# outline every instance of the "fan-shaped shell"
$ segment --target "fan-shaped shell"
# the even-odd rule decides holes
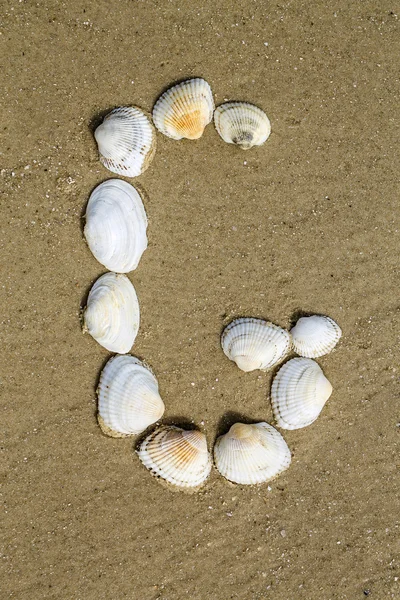
[[[147,216],[140,195],[133,186],[122,180],[112,179],[102,183],[94,189],[89,199],[86,211],[86,221],[84,232],[88,245],[96,259],[109,270],[119,273],[126,273],[136,268],[143,253],[147,246]]]
[[[260,319],[250,318],[240,318],[231,322],[224,330],[221,337],[221,344],[224,352],[229,359],[235,362],[240,369],[247,372],[257,369],[265,370],[280,362],[290,350],[291,344],[290,334],[285,330],[269,322]]]
[[[199,431],[195,430],[188,431],[174,426],[163,426],[157,429],[143,440],[138,450],[138,455],[141,461],[152,474],[161,478],[173,486],[183,489],[193,490],[199,487],[208,477],[211,469],[211,458],[209,454],[205,435]]]
[[[97,127],[94,134],[98,147],[101,163],[108,169],[114,173],[130,177],[136,177],[146,170],[153,158],[156,146],[156,136],[154,128],[145,114],[139,109],[135,107],[121,107],[113,110],[105,117],[102,124]]]
[[[139,434],[162,417],[165,409],[164,404],[159,394],[157,380],[151,371],[138,359],[129,355],[111,357],[102,371],[97,391],[98,397],[98,421],[103,432],[112,437],[122,437]]]
[[[270,122],[266,114],[259,108],[249,103],[241,102],[227,102],[217,107],[214,114],[214,121],[216,129],[223,140],[228,143],[236,144],[245,150],[255,146],[262,145],[268,138],[271,132],[271,127]]]
[[[298,429],[309,425],[315,421],[332,392],[332,386],[317,363],[310,358],[294,358],[283,365],[278,372],[273,381],[271,392],[272,407],[277,425],[284,429]]]
[[[304,357],[312,358],[316,358],[331,352],[341,337],[342,332],[338,324],[330,317],[317,315],[313,315],[308,317],[301,317],[290,331],[293,341],[293,347],[296,353]]]
[[[97,342],[109,351],[124,354],[130,350],[136,337],[139,327],[140,316],[138,299],[134,287],[128,278],[124,275],[113,273],[106,273],[95,282],[90,291],[83,317],[84,322],[83,327],[84,332],[88,332]]]
[[[251,425],[236,423],[231,427],[228,433],[218,438],[214,448],[214,460],[217,469],[225,478],[235,483],[250,485],[262,483],[273,479],[280,473],[287,469],[291,461],[291,453],[281,434],[270,425],[264,422]]]
[[[214,103],[210,86],[204,79],[197,78],[185,81],[174,86],[163,93],[156,103],[153,109],[153,121],[158,130],[165,135],[176,140],[184,138],[191,139],[196,139],[200,138],[207,124],[211,122],[214,108]]]

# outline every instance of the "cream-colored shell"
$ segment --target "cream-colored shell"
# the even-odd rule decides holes
[[[97,260],[109,270],[119,273],[126,273],[136,268],[144,251],[147,247],[147,218],[141,197],[134,187],[125,181],[117,179],[112,179],[102,183],[95,188],[89,199],[86,211],[86,222],[84,230],[84,234],[90,249]]]
[[[214,122],[218,133],[225,142],[238,145],[245,150],[255,146],[262,145],[268,138],[271,132],[271,127],[270,122],[266,114],[256,106],[245,102],[227,102],[217,107],[214,113]]]
[[[214,103],[211,89],[208,83],[203,79],[198,78],[185,81],[174,86],[163,93],[156,103],[153,109],[153,121],[158,130],[165,135],[176,140],[184,138],[191,139],[196,139],[200,138],[207,124],[211,122],[214,109]]]
[[[271,401],[275,419],[278,426],[284,429],[296,429],[308,426],[316,420],[332,392],[332,386],[317,363],[310,358],[294,358],[283,365],[274,378],[271,391]]]
[[[88,297],[87,304],[83,314],[83,331],[88,333],[101,345],[109,351],[122,354],[126,353],[131,349],[139,329],[140,315],[138,299],[134,287],[128,278],[124,275],[113,273],[106,273],[97,280],[92,287]]]
[[[251,318],[240,318],[231,322],[224,330],[221,337],[221,343],[224,353],[230,360],[234,361],[241,370],[248,372],[256,369],[265,370],[273,366],[283,360],[291,348],[291,338],[289,333],[280,327],[261,319]]]
[[[103,432],[112,437],[124,437],[130,435],[136,435],[142,432],[162,417],[165,409],[164,404],[159,394],[157,380],[151,371],[138,359],[129,355],[111,357],[102,371],[97,391],[98,397],[98,421]]]
[[[290,331],[293,341],[293,348],[295,352],[301,356],[311,358],[316,358],[327,354],[333,350],[342,335],[342,332],[338,324],[330,317],[317,315],[313,315],[308,317],[301,317]]]
[[[113,110],[105,117],[102,124],[97,127],[94,134],[98,147],[101,163],[109,170],[117,174],[129,177],[136,177],[145,171],[153,159],[156,146],[156,134],[153,126],[147,116],[139,109],[135,107],[121,107]]]
[[[216,467],[223,477],[235,483],[248,485],[259,484],[273,479],[290,466],[291,458],[291,453],[285,441],[279,432],[267,423],[263,422],[250,425],[236,422],[230,429],[228,433],[218,438],[214,448],[214,459]]]

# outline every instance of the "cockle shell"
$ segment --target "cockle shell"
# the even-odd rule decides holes
[[[214,121],[216,129],[223,140],[228,143],[236,144],[245,150],[255,146],[262,145],[268,138],[271,132],[271,127],[270,122],[266,114],[259,108],[249,103],[243,102],[227,102],[217,107],[214,113]]]
[[[124,273],[134,270],[137,266],[142,255],[147,246],[147,216],[140,195],[133,186],[123,180],[112,179],[102,183],[95,188],[89,199],[86,211],[86,221],[84,233],[89,247],[96,259],[109,270],[120,273]]]
[[[139,109],[135,107],[121,107],[113,110],[104,118],[103,123],[96,128],[94,135],[98,146],[101,164],[114,173],[130,177],[136,177],[146,170],[153,158],[156,146],[156,136],[154,128],[145,114]]]
[[[275,419],[278,426],[284,429],[298,429],[309,425],[315,421],[332,392],[332,386],[317,363],[310,358],[294,358],[283,365],[274,378],[271,391],[271,401]]]
[[[223,477],[235,483],[250,485],[269,481],[289,467],[291,460],[291,453],[281,434],[270,425],[264,422],[251,425],[236,423],[231,427],[228,433],[219,437],[216,442],[214,449],[214,459],[216,467]]]
[[[328,316],[313,315],[308,317],[301,317],[290,331],[293,341],[293,348],[296,353],[303,357],[314,358],[327,354],[333,350],[342,335],[342,332],[338,324]]]
[[[211,468],[211,458],[207,448],[206,436],[198,430],[185,430],[175,426],[162,426],[154,431],[142,441],[138,450],[138,455],[141,461],[152,474],[161,478],[173,486],[183,489],[193,490],[199,487],[209,476]]]
[[[197,78],[185,81],[174,86],[163,93],[156,103],[153,109],[153,121],[158,130],[165,135],[176,140],[184,138],[191,139],[196,139],[200,138],[207,124],[211,122],[214,108],[214,103],[210,85],[203,79]]]
[[[251,318],[240,318],[231,322],[224,330],[221,337],[221,344],[224,352],[228,358],[234,361],[241,370],[248,372],[256,369],[265,370],[280,362],[286,355],[289,351],[291,346],[291,338],[289,333],[285,330],[271,323],[261,319]]]
[[[101,345],[109,351],[124,354],[130,350],[136,337],[139,327],[140,316],[138,299],[134,287],[128,278],[124,275],[113,273],[106,273],[97,280],[92,287],[88,297],[87,304],[83,314],[83,331],[88,333]]]
[[[162,417],[165,409],[164,404],[159,394],[157,380],[151,371],[138,359],[129,355],[111,357],[102,371],[97,391],[98,397],[98,421],[103,432],[112,437],[122,437],[139,434]]]

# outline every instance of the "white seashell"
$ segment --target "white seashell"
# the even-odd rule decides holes
[[[270,122],[266,114],[259,108],[249,103],[241,102],[227,102],[217,107],[214,114],[214,121],[217,131],[223,140],[228,143],[236,144],[245,150],[255,146],[262,145],[268,138],[271,132],[271,127]]]
[[[138,450],[138,455],[141,461],[152,474],[161,478],[176,488],[196,489],[206,480],[210,473],[211,467],[211,458],[207,448],[206,436],[198,430],[186,430],[173,426],[162,426],[154,431],[142,441]]]
[[[157,380],[151,371],[138,359],[129,355],[111,357],[102,371],[97,391],[98,397],[98,421],[103,432],[112,437],[122,437],[139,434],[162,417],[165,409],[164,404],[159,394]]]
[[[134,287],[128,278],[124,275],[112,273],[106,273],[97,280],[92,287],[88,297],[87,304],[83,316],[84,321],[83,330],[88,332],[97,342],[109,351],[124,354],[130,350],[136,337],[139,327],[140,316],[138,299]]]
[[[101,163],[108,169],[114,173],[130,177],[136,177],[146,170],[154,156],[156,145],[156,134],[151,122],[141,110],[135,107],[120,107],[110,112],[104,119],[102,124],[97,127],[94,134],[98,147]]]
[[[302,356],[310,358],[315,358],[327,354],[333,350],[343,333],[337,323],[330,318],[325,316],[313,315],[308,317],[301,317],[290,331],[293,341],[293,348],[295,352]]]
[[[184,138],[191,139],[196,139],[200,138],[207,124],[211,122],[214,109],[214,103],[210,85],[203,79],[197,78],[185,81],[174,86],[163,93],[156,103],[153,109],[153,121],[158,130],[165,135],[176,140]]]
[[[216,467],[223,477],[235,483],[251,485],[265,482],[274,478],[280,473],[287,469],[291,461],[291,453],[282,435],[269,424],[262,422],[251,425],[236,423],[231,427],[228,433],[218,438],[214,448],[214,459]]]
[[[332,392],[332,386],[317,363],[309,358],[294,358],[283,365],[278,372],[273,381],[271,392],[271,401],[274,414],[277,425],[284,429],[298,429],[309,425],[315,421]]]
[[[269,322],[260,319],[250,318],[240,318],[231,322],[224,330],[221,337],[221,344],[224,352],[229,359],[234,361],[241,370],[248,372],[256,369],[265,370],[280,362],[286,355],[289,351],[291,346],[291,338],[289,333],[285,330]]]
[[[140,195],[133,186],[123,180],[111,179],[97,186],[92,193],[89,199],[86,211],[86,221],[84,232],[88,245],[96,259],[109,270],[120,273],[124,273],[134,270],[137,266],[142,255],[147,246],[147,216]]]

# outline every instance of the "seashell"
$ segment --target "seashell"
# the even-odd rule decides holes
[[[298,429],[309,425],[315,421],[332,392],[332,386],[317,363],[310,358],[295,358],[290,360],[281,367],[274,379],[271,391],[271,401],[275,419],[278,426],[284,429]]]
[[[191,139],[196,139],[200,138],[207,124],[211,122],[214,109],[214,103],[211,89],[208,83],[203,79],[198,78],[185,81],[174,86],[163,93],[156,103],[153,109],[153,121],[158,130],[165,135],[176,140],[184,138]]]
[[[327,316],[313,315],[308,317],[301,317],[290,331],[293,341],[293,348],[295,352],[304,357],[315,358],[327,354],[333,350],[342,335],[342,331],[336,322]]]
[[[140,195],[133,186],[123,180],[111,179],[97,186],[92,193],[89,199],[86,211],[86,222],[84,230],[84,234],[89,247],[96,259],[109,270],[120,273],[124,273],[134,270],[137,266],[142,255],[147,246],[147,216]]]
[[[140,316],[138,299],[133,285],[126,276],[114,273],[106,273],[95,282],[90,291],[83,317],[83,331],[88,333],[101,345],[109,351],[124,354],[130,350],[136,337],[139,327]]]
[[[256,369],[265,370],[280,362],[286,355],[289,351],[291,346],[291,338],[289,333],[285,330],[269,322],[260,319],[252,318],[240,318],[231,322],[224,330],[221,337],[221,343],[224,353],[229,359],[234,361],[241,370],[248,372]]]
[[[154,128],[146,115],[139,109],[135,107],[121,107],[113,110],[105,117],[102,124],[97,127],[94,134],[98,147],[101,163],[108,169],[114,173],[130,177],[136,177],[145,171],[153,159],[156,147],[156,136]]]
[[[291,453],[282,435],[273,427],[264,421],[256,424],[249,425],[241,423],[235,423],[226,434],[219,437],[214,447],[214,459],[216,467],[223,477],[235,483],[250,485],[262,483],[273,479],[280,473],[287,469],[291,461]]]
[[[103,432],[112,437],[122,437],[139,434],[162,417],[165,409],[164,404],[159,394],[157,380],[151,371],[138,359],[129,355],[111,357],[102,371],[97,391],[98,397],[98,422]]]
[[[214,121],[217,131],[223,140],[228,143],[236,144],[245,150],[255,146],[262,145],[268,138],[271,132],[271,127],[270,122],[266,114],[259,108],[249,103],[243,102],[227,102],[217,107],[214,114]]]
[[[185,430],[175,426],[162,426],[154,431],[142,441],[138,450],[138,455],[141,461],[152,474],[163,479],[174,487],[190,490],[194,490],[204,483],[210,473],[211,467],[211,458],[207,448],[206,436],[198,430]]]

